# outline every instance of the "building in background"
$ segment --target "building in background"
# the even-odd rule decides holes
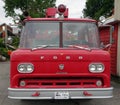
[[[12,27],[11,27],[4,23],[5,24],[1,24],[0,27],[0,61],[5,61],[6,60],[6,56],[7,57],[10,55],[7,56],[8,51],[9,53],[9,48],[7,47],[12,47],[12,48],[14,47],[8,44],[12,43],[12,37],[16,35],[13,34],[13,30]]]
[[[0,25],[0,36],[1,38],[5,38],[5,43],[7,43],[7,40],[9,36],[14,36],[13,31],[13,29],[8,25],[4,23]]]
[[[111,43],[110,42],[111,40],[112,44],[110,51],[111,57],[111,74],[117,76],[119,76],[120,78],[120,11],[119,13],[120,7],[120,0],[114,0],[114,13],[111,17],[107,18],[103,24],[104,25],[101,29],[100,27],[100,35],[101,41],[105,44]],[[110,29],[109,25],[112,25],[114,28],[112,35],[113,36],[109,36]]]

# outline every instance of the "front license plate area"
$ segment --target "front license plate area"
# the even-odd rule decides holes
[[[55,97],[54,95],[55,99],[69,99],[69,92],[55,92]]]

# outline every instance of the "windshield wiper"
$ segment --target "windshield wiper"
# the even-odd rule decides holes
[[[79,49],[91,51],[92,50],[88,47],[81,46],[77,45],[67,45],[68,47],[77,48]]]
[[[76,48],[84,50],[90,51],[92,50],[88,47],[81,46],[77,45],[65,45],[68,47]],[[37,46],[31,49],[32,51],[44,48],[49,47],[56,47],[56,45],[37,45]]]
[[[34,51],[35,50],[44,48],[49,47],[56,47],[58,45],[54,45],[50,44],[52,45],[38,45],[30,50]]]
[[[43,48],[48,47],[48,45],[38,45],[30,50],[33,50],[31,51]]]

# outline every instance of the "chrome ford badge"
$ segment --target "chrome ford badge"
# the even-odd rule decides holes
[[[59,67],[60,70],[63,70],[64,68],[64,64],[60,64]]]

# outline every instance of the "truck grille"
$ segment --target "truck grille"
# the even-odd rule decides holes
[[[66,88],[70,87],[68,88],[76,87],[80,88],[81,87],[85,87],[83,88],[87,87],[85,88],[89,87],[94,88],[92,87],[97,87],[96,84],[97,81],[102,81],[102,85],[101,88],[103,85],[103,80],[100,78],[94,78],[90,77],[92,78],[85,77],[87,78],[83,77],[56,77],[58,78],[54,77],[51,77],[47,78],[26,78],[20,79],[20,83],[21,81],[23,82],[24,80],[25,85],[23,86],[18,85],[20,86],[18,87],[27,87],[31,88],[29,87],[34,88],[44,88],[44,87],[48,88],[46,87],[51,88]]]

